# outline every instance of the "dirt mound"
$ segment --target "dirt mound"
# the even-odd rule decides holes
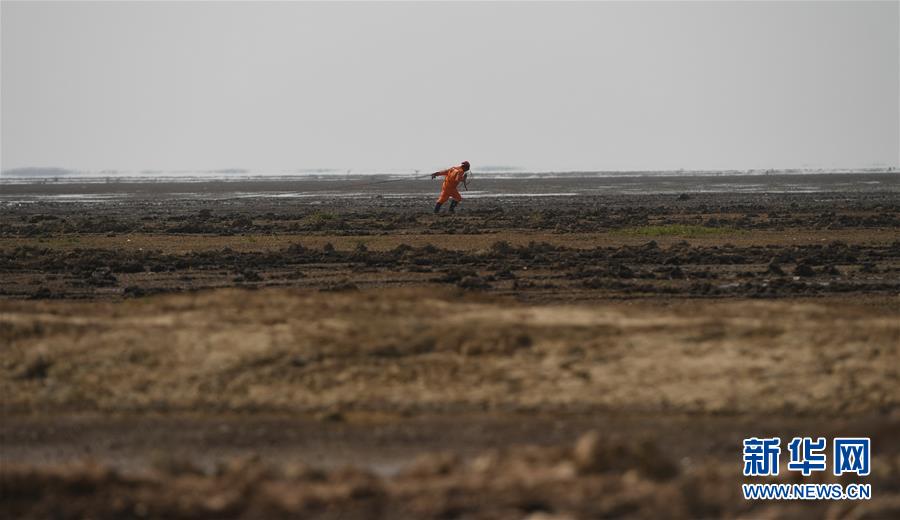
[[[153,472],[126,476],[108,468],[87,464],[45,470],[6,466],[0,473],[4,496],[0,511],[7,518],[149,517],[154,518],[517,518],[545,515],[554,518],[682,518],[739,517],[793,518],[797,516],[879,518],[897,515],[900,460],[886,461],[869,480],[878,495],[866,502],[788,504],[745,501],[740,497],[740,485],[744,480],[735,464],[691,465],[668,460],[653,443],[608,439],[588,432],[573,446],[516,446],[485,452],[466,460],[447,453],[425,454],[393,476],[382,477],[350,467],[323,472],[295,462],[275,469],[250,459],[239,459],[220,465],[208,474],[185,464],[159,464]],[[825,482],[837,480],[828,476],[812,480]],[[790,477],[772,481],[790,482]]]

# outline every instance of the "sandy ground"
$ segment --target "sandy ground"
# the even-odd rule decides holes
[[[459,216],[430,216],[416,197],[293,204],[268,198],[177,198],[175,186],[153,196],[106,203],[40,201],[0,207],[0,386],[4,417],[0,427],[0,516],[19,518],[241,517],[398,518],[586,518],[603,517],[886,518],[900,515],[900,204],[892,189],[804,194],[591,195],[470,201]],[[875,499],[862,502],[766,502],[741,499],[741,441],[748,436],[871,436],[874,474],[864,480],[783,473],[765,482],[872,482]]]

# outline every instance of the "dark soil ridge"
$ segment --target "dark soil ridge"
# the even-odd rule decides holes
[[[787,294],[828,294],[858,291],[881,293],[900,290],[900,240],[889,244],[852,244],[836,241],[824,245],[700,246],[682,242],[661,248],[654,240],[637,246],[571,248],[542,242],[516,246],[499,240],[483,251],[453,251],[429,245],[418,247],[402,244],[389,251],[368,250],[362,243],[350,252],[329,247],[314,248],[298,243],[273,251],[235,251],[229,248],[175,254],[152,251],[81,249],[64,250],[25,245],[0,252],[0,272],[9,280],[27,276],[31,285],[0,289],[6,297],[61,297],[96,288],[119,288],[112,294],[102,293],[98,296],[138,296],[151,292],[169,292],[213,286],[254,284],[281,285],[333,289],[336,283],[348,286],[373,283],[368,280],[379,273],[401,279],[409,273],[418,276],[405,283],[444,283],[475,290],[510,289],[525,291],[568,287],[575,290],[700,296],[755,296],[774,297]],[[332,272],[333,277],[308,277],[308,273]],[[158,280],[169,280],[169,284],[157,285]],[[193,277],[208,276],[203,282]]]

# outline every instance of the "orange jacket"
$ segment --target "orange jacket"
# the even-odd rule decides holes
[[[460,182],[464,182],[466,177],[466,172],[462,166],[456,166],[434,174],[436,176],[445,176],[442,186],[442,191],[447,191],[456,189],[456,188]]]

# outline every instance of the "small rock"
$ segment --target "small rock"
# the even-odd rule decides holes
[[[602,469],[601,451],[599,434],[595,431],[591,431],[582,435],[576,442],[573,453],[573,459],[577,469],[582,473],[589,473],[598,471]]]
[[[814,269],[809,265],[805,263],[801,263],[796,266],[794,270],[794,275],[802,277],[810,277],[816,274]]]
[[[316,419],[323,422],[342,422],[345,420],[345,416],[341,412],[337,410],[326,410],[316,415]]]
[[[779,266],[780,265],[773,260],[768,266],[767,272],[774,275],[780,276],[784,276],[785,274],[784,270]]]
[[[490,287],[489,283],[483,278],[476,276],[467,276],[458,282],[457,286],[464,289],[489,289]]]
[[[43,355],[39,355],[27,362],[25,366],[19,375],[19,379],[43,379],[47,377],[49,368],[51,367],[53,363]]]
[[[841,272],[833,265],[829,265],[824,268],[822,272],[825,274],[833,276],[840,276]]]
[[[670,279],[682,279],[686,278],[686,276],[684,272],[677,266],[674,267],[674,268],[670,270],[669,274],[668,274]]]
[[[143,296],[147,293],[145,290],[138,286],[132,285],[125,288],[122,294],[127,297],[133,297],[135,298]]]
[[[626,266],[622,265],[617,268],[615,272],[616,276],[620,278],[634,278],[634,271]]]
[[[92,285],[101,286],[115,285],[117,282],[117,278],[111,274],[111,269],[107,267],[102,267],[93,271],[90,276],[89,281]]]

